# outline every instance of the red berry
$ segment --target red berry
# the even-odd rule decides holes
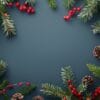
[[[72,17],[74,15],[73,10],[69,10],[68,15]]]
[[[19,9],[22,13],[23,9],[23,5],[20,5]]]
[[[29,9],[27,9],[27,13],[30,14],[31,12],[31,10]]]
[[[79,13],[81,11],[81,7],[78,7],[77,10]]]
[[[26,11],[27,9],[28,8],[24,5],[21,7],[23,7],[23,11]]]
[[[30,6],[27,8],[31,10],[34,8]]]
[[[78,97],[82,97],[82,94],[80,93],[78,93]]]
[[[31,13],[34,14],[35,13],[35,9],[33,9],[35,8],[31,9]]]
[[[32,84],[30,82],[26,82],[26,86],[30,86]]]
[[[9,7],[13,7],[13,3],[11,2],[10,2],[6,5]]]
[[[72,80],[69,80],[67,81],[69,85],[70,84],[72,83]],[[66,16],[65,17],[66,19]]]
[[[28,6],[28,3],[26,2],[23,4],[26,6]]]
[[[98,94],[96,93],[94,93],[94,96],[98,96]]]
[[[71,10],[76,11],[77,11],[77,8],[75,7]]]
[[[9,84],[8,86],[7,84],[7,89],[11,89],[15,87],[14,86],[13,84]]]
[[[18,85],[19,87],[23,85],[23,82],[19,82]]]
[[[68,15],[69,16],[64,16],[64,19],[67,21],[69,21],[71,17]]]
[[[73,85],[69,85],[69,87],[72,91],[73,88]]]
[[[16,2],[15,5],[17,8],[21,5],[20,4],[19,2]]]
[[[6,94],[7,91],[8,90],[4,89],[2,90],[3,94]]]

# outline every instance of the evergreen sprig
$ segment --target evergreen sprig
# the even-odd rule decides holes
[[[70,9],[75,3],[75,0],[63,0],[63,3],[65,7],[66,8]]]
[[[26,0],[26,1],[29,5],[34,6],[36,4],[36,0]]]
[[[58,96],[56,97],[62,98],[67,94],[61,89],[63,88],[56,86],[52,85],[54,84],[44,83],[46,84],[42,84],[42,90],[41,90],[44,94],[49,95]]]
[[[68,80],[73,80],[73,75],[74,77],[72,70],[70,66],[66,67],[65,67],[61,69],[61,76],[64,83],[65,85]]]
[[[24,95],[27,95],[33,91],[37,90],[36,89],[36,85],[34,84],[29,85],[31,86],[23,86],[18,92]]]
[[[2,71],[6,71],[5,70],[7,67],[7,63],[3,60],[1,58],[0,63],[0,72]]]
[[[94,34],[100,33],[100,21],[98,21],[93,25],[92,26],[93,30],[92,30]]]
[[[55,10],[57,7],[57,1],[55,0],[48,0],[48,3],[51,8]]]
[[[85,22],[86,22],[92,18],[93,16],[97,11],[98,4],[98,0],[86,0],[86,3],[82,10],[78,16],[78,17],[84,21]]]
[[[6,37],[12,37],[16,35],[16,32],[13,20],[11,19],[10,15],[6,14],[7,15],[2,15],[1,19],[2,17],[2,23],[3,29],[5,33]]]
[[[100,67],[92,64],[87,64],[87,66],[89,70],[89,71],[93,73],[94,76],[95,74],[95,76],[100,78]]]
[[[3,88],[7,88],[5,87],[10,83],[6,80],[5,80],[1,83],[0,84],[0,90],[5,89]]]

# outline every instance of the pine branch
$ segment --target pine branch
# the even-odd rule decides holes
[[[13,20],[11,20],[10,15],[6,14],[7,15],[2,15],[2,25],[6,36],[8,37],[12,37],[16,35],[15,30],[16,32]]]
[[[10,97],[6,94],[3,95],[4,99],[5,100],[10,100]]]
[[[98,66],[96,66],[92,64],[87,64],[87,66],[89,70],[89,71],[93,73],[94,76],[95,74],[95,76],[100,78],[100,67]]]
[[[55,86],[51,84],[47,83],[43,84],[42,85],[42,90],[41,90],[44,94],[49,95],[58,96],[56,97],[62,98],[67,94],[61,89],[63,88],[56,86]]]
[[[26,1],[29,5],[34,6],[36,4],[36,0],[26,0]]]
[[[7,88],[5,87],[10,83],[6,80],[4,80],[0,85],[0,90],[5,89],[3,88]]]
[[[51,8],[55,10],[57,7],[57,1],[55,0],[48,0],[48,3]]]
[[[96,0],[86,0],[86,4],[78,16],[78,17],[84,21],[85,22],[86,22],[92,18],[93,16],[97,11],[98,1]]]
[[[27,95],[33,91],[37,90],[36,89],[36,85],[33,84],[29,86],[24,86],[17,92],[22,94],[24,95]]]
[[[66,8],[70,9],[75,3],[75,0],[63,0],[63,3],[65,7]]]
[[[5,71],[7,67],[7,63],[5,61],[1,60],[0,61],[0,72]]]
[[[65,84],[67,84],[68,79],[69,80],[73,80],[73,74],[72,70],[70,66],[66,67],[65,67],[61,69],[61,76],[64,83]]]
[[[92,30],[94,34],[100,33],[100,21],[98,21],[93,25],[92,26],[93,30]]]

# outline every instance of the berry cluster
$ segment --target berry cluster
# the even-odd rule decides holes
[[[29,86],[32,84],[29,82],[20,82],[16,84],[13,84],[9,83],[4,89],[0,90],[0,95],[2,95],[6,94],[8,90],[15,88],[16,86],[20,87],[24,85]]]
[[[34,14],[35,12],[35,8],[31,6],[26,2],[24,4],[20,4],[20,2],[18,1],[16,2],[11,2],[7,3],[8,8],[9,7],[13,7],[14,5],[17,9],[18,8],[19,11],[23,12],[27,12],[29,14]]]
[[[82,93],[78,92],[75,86],[73,85],[72,80],[68,80],[67,84],[68,82],[68,87],[73,95],[77,97],[79,100],[83,100],[83,98]]]
[[[92,95],[92,100],[96,100],[97,97],[100,96],[100,87],[97,87]]]
[[[68,11],[68,15],[66,15],[64,16],[64,20],[69,21],[71,18],[72,17],[77,13],[81,11],[81,7],[76,7],[72,8],[72,9]]]

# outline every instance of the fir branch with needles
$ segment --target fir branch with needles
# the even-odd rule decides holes
[[[87,64],[87,66],[90,72],[92,72],[94,76],[99,77],[100,79],[100,67],[92,64]]]
[[[66,67],[65,67],[61,69],[61,76],[64,83],[65,85],[68,80],[73,80],[74,75],[73,74],[72,70],[70,66]]]
[[[31,84],[30,86],[24,86],[19,90],[17,91],[20,93],[24,95],[28,95],[29,94],[33,91],[35,91],[37,87],[36,86],[35,84]]]
[[[50,7],[54,10],[57,9],[57,1],[55,0],[48,0],[48,3]]]
[[[2,26],[5,33],[5,36],[8,37],[12,37],[16,35],[16,32],[14,23],[10,16],[10,15],[7,14],[5,15],[6,14],[2,15],[1,19],[2,17]]]
[[[96,22],[92,25],[92,30],[94,34],[96,34],[100,33],[100,20]]]
[[[46,84],[42,84],[42,90],[41,90],[44,94],[49,95],[58,96],[56,97],[62,98],[67,94],[61,89],[63,88],[53,85],[54,84],[44,83]]]
[[[78,17],[84,21],[85,22],[86,22],[92,18],[97,11],[98,4],[98,0],[86,0],[86,3],[82,10],[78,16]]]
[[[74,3],[75,5],[75,0],[63,0],[63,3],[65,7],[66,8],[71,9],[69,8],[73,7]]]
[[[27,3],[32,6],[34,6],[36,4],[36,0],[26,0],[26,4]]]

